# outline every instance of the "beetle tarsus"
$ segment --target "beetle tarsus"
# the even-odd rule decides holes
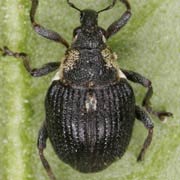
[[[151,83],[148,87],[147,85],[148,90],[143,100],[142,105],[148,112],[156,116],[156,118],[157,116],[159,120],[163,121],[168,117],[173,117],[173,114],[170,112],[162,111],[158,111],[154,110],[151,106],[150,100],[153,94],[153,89]]]
[[[48,136],[47,131],[45,125],[44,123],[39,132],[39,133],[37,145],[38,146],[39,154],[41,161],[50,179],[51,180],[56,180],[56,179],[47,160],[45,157],[43,152],[46,147],[46,143]]]
[[[150,145],[152,140],[153,132],[153,128],[149,128],[151,129],[148,129],[148,135],[144,142],[143,146],[138,156],[137,161],[141,161],[144,160],[144,156],[147,149]]]
[[[157,112],[158,114],[159,119],[162,121],[163,121],[168,117],[173,117],[173,114],[170,112],[165,112],[161,111],[163,112]]]
[[[152,109],[150,105],[146,106],[145,105],[146,110],[150,113],[156,116],[160,121],[164,121],[169,117],[173,117],[173,114],[171,112],[161,111],[156,111]]]
[[[148,89],[146,93],[144,99],[143,97],[142,105],[148,112],[156,116],[162,121],[168,117],[172,117],[174,115],[170,112],[162,111],[157,111],[153,110],[152,106],[151,108],[151,104],[150,100],[153,94],[153,89],[151,81],[145,77],[138,73],[132,71],[121,69],[124,74],[126,75],[127,79],[135,83],[136,83],[140,84]]]
[[[20,53],[15,52],[11,51],[8,47],[4,46],[6,47],[3,47],[3,49],[0,49],[1,52],[2,50],[3,56],[13,56],[13,57],[22,59],[24,66],[31,76],[36,77],[38,77],[46,75],[54,71],[59,68],[60,64],[60,62],[50,62],[46,64],[45,64],[40,68],[36,69],[38,68],[33,68],[33,69],[30,67],[28,55],[27,54],[22,52]]]
[[[137,161],[140,161],[144,159],[144,156],[146,151],[150,145],[152,140],[153,132],[153,127],[154,127],[152,122],[146,111],[145,111],[141,108],[138,106],[136,106],[135,109],[135,114],[137,119],[141,121],[148,130],[148,135],[144,142],[143,146],[141,150],[137,159]]]
[[[0,48],[0,52],[1,51],[3,56],[15,56],[15,52],[14,54],[11,50],[10,51],[8,47],[4,46],[3,48]]]

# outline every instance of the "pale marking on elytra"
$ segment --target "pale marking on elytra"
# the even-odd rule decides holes
[[[85,103],[85,107],[87,112],[91,111],[93,111],[91,110],[96,111],[97,107],[97,100],[95,96],[96,95],[87,94],[87,97]]]

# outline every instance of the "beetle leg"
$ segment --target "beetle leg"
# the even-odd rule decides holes
[[[148,88],[148,89],[143,100],[142,104],[143,108],[144,106],[148,112],[155,115],[156,116],[161,120],[163,121],[166,117],[171,117],[173,114],[169,112],[161,111],[156,111],[152,109],[151,105],[150,100],[153,94],[153,89],[151,81],[144,77],[138,73],[135,72],[122,69],[121,69],[123,73],[124,73],[128,80],[132,81],[133,82],[138,83],[147,88]]]
[[[36,69],[37,68],[32,69],[30,66],[29,61],[29,59],[27,55],[28,54],[22,53],[13,52],[6,47],[2,48],[4,49],[0,49],[2,52],[4,57],[5,56],[12,56],[16,58],[21,58],[24,64],[24,66],[28,72],[29,72],[31,76],[38,77],[45,75],[47,75],[49,73],[54,71],[59,68],[60,64],[60,62],[51,62],[44,65],[40,68]]]
[[[47,130],[45,126],[45,123],[43,123],[43,125],[40,130],[39,132],[37,146],[39,151],[39,155],[42,163],[48,175],[51,180],[56,180],[56,179],[47,160],[45,157],[43,152],[46,147],[46,142],[48,137]]]
[[[149,87],[148,85],[148,90],[143,100],[142,104],[146,109],[149,113],[153,114],[158,117],[161,121],[165,120],[166,117],[171,117],[174,115],[170,112],[162,111],[157,111],[153,110],[153,109],[150,104],[151,104],[150,101],[151,96],[152,98],[153,93],[153,89],[151,85]]]
[[[111,24],[107,29],[106,33],[106,37],[108,40],[108,38],[116,33],[127,23],[131,16],[131,8],[129,2],[126,0],[120,0],[121,2],[125,4],[126,8],[127,9],[121,17],[116,21]]]
[[[151,143],[153,134],[153,127],[154,127],[152,122],[150,118],[146,112],[138,106],[136,106],[135,109],[135,114],[137,119],[141,121],[148,130],[148,135],[144,142],[143,146],[141,150],[137,159],[137,161],[139,161],[143,160],[146,150],[147,150]]]
[[[36,32],[40,35],[46,38],[62,44],[67,48],[69,47],[69,45],[67,41],[61,36],[58,33],[51,30],[47,29],[40,25],[36,23],[35,18],[34,19],[36,12],[39,1],[37,0],[31,0],[32,2],[32,4],[30,12],[30,18],[33,28],[35,31]]]

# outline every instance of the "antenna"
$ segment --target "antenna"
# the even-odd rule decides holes
[[[110,9],[113,8],[116,2],[116,0],[113,0],[111,4],[105,8],[97,12],[97,13],[101,13],[102,12]]]
[[[67,2],[69,5],[70,6],[75,9],[81,12],[82,11],[78,8],[72,3],[68,0],[67,1]]]

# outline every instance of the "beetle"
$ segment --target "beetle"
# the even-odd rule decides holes
[[[42,163],[50,179],[54,180],[56,179],[47,160],[44,155],[44,150],[46,147],[46,142],[48,137],[54,150],[60,159],[82,173],[97,172],[106,168],[118,158],[122,157],[127,148],[131,138],[135,119],[140,120],[148,131],[148,135],[145,140],[137,159],[140,162],[144,157],[145,153],[151,142],[153,134],[153,123],[148,114],[149,113],[153,114],[163,121],[165,117],[172,117],[172,113],[164,111],[156,111],[151,107],[150,102],[153,92],[151,81],[138,73],[120,68],[116,65],[117,59],[117,55],[107,46],[106,41],[115,34],[127,23],[131,16],[131,6],[127,0],[119,0],[126,6],[126,10],[122,16],[116,21],[111,24],[106,30],[98,25],[98,17],[99,13],[113,8],[117,0],[112,0],[112,3],[104,9],[97,11],[90,9],[81,10],[68,0],[67,1],[68,5],[80,12],[80,26],[74,29],[73,34],[73,40],[71,45],[59,34],[42,26],[35,21],[35,16],[38,4],[38,0],[32,0],[32,4],[30,12],[30,18],[32,26],[36,33],[46,38],[62,44],[67,48],[64,57],[61,62],[51,62],[38,69],[31,68],[27,54],[14,52],[6,47],[0,49],[4,55],[13,56],[22,60],[27,71],[34,77],[40,77],[56,70],[58,70],[47,92],[45,100],[45,105],[46,117],[39,132],[37,145]],[[133,90],[128,81],[138,83],[148,89],[142,103],[143,107],[137,106]]]

